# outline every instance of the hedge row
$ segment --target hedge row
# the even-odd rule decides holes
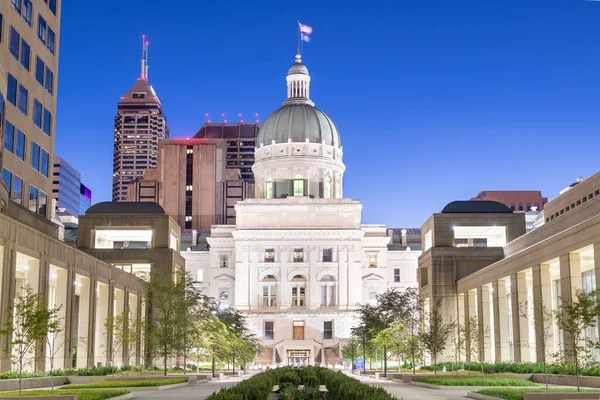
[[[285,396],[299,385],[303,385],[308,389],[306,393],[310,393],[310,399],[320,395],[316,389],[320,385],[325,385],[331,396],[336,400],[391,400],[396,399],[381,388],[366,385],[340,372],[336,372],[320,367],[303,367],[297,368],[283,367],[258,374],[228,389],[222,389],[208,397],[207,400],[266,400],[275,385],[279,385],[281,390],[280,394]]]
[[[483,369],[484,373],[518,373],[527,374],[531,373],[540,374],[544,373],[544,363],[519,363],[501,362],[496,364],[487,363],[483,363]],[[448,362],[437,364],[436,369],[439,371],[446,367],[446,371],[455,371],[458,369],[462,369],[481,372],[482,368],[482,364],[474,362],[470,363],[463,363]],[[575,366],[571,364],[546,364],[546,370],[548,374],[565,375],[575,375]],[[581,376],[600,376],[600,365],[594,365],[581,369]],[[421,366],[420,370],[433,371],[434,366]]]
[[[121,367],[115,367],[113,371],[110,366],[106,366],[102,367],[97,367],[73,369],[58,369],[53,371],[53,376],[103,376],[110,375],[114,372],[115,374],[120,372],[131,371],[140,371],[141,367],[140,366],[134,367],[129,367],[125,366]],[[44,377],[51,375],[47,372],[38,371],[36,372],[23,372],[23,378]],[[0,373],[0,379],[19,379],[19,374],[15,371]],[[155,367],[144,367],[144,370],[151,370]]]

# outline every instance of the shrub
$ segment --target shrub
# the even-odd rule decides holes
[[[58,389],[53,392],[50,390],[35,390],[27,391],[27,396],[47,396],[70,395],[77,395],[79,400],[103,400],[127,394],[128,392],[124,390],[88,390],[66,391]],[[10,392],[0,392],[0,396],[5,397],[19,397],[19,391],[12,391]]]

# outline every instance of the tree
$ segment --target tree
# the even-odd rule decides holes
[[[598,315],[600,315],[600,307],[597,303],[596,298],[596,293],[587,293],[581,290],[577,290],[573,299],[560,298],[560,307],[554,311],[554,315],[558,328],[563,331],[565,344],[563,352],[566,357],[569,357],[575,366],[575,370],[577,383],[577,390],[580,391],[580,374],[582,366],[589,358],[589,347],[598,347],[598,343],[592,341],[586,337],[586,330],[596,326]]]
[[[124,346],[128,340],[127,336],[126,319],[124,312],[116,316],[108,316],[104,323],[105,333],[108,339],[112,338],[111,346],[107,344],[106,352],[111,361],[111,376],[114,381],[114,374],[115,354],[121,353],[122,354]]]
[[[446,349],[449,336],[454,330],[454,323],[445,323],[441,312],[442,302],[442,298],[436,298],[431,306],[431,308],[426,316],[426,322],[420,336],[423,344],[426,349],[430,354],[433,360],[434,368],[434,374],[437,374],[437,357]]]
[[[61,304],[55,311],[48,324],[48,334],[46,335],[47,351],[46,355],[48,359],[50,366],[51,387],[51,391],[54,392],[54,381],[53,377],[55,357],[63,347],[66,341],[64,334],[64,326],[62,323],[62,318],[57,317],[58,312],[62,306]]]
[[[547,366],[548,362],[548,355],[547,348],[553,339],[554,333],[553,333],[555,318],[554,312],[545,305],[541,297],[533,306],[533,318],[536,334],[536,347],[540,348],[541,353],[543,354],[542,359],[544,370],[546,388],[547,390],[549,385],[548,378]],[[529,308],[529,304],[525,303],[524,307],[519,310],[522,317],[528,320],[532,317]]]
[[[164,374],[166,377],[169,358],[177,355],[181,345],[181,340],[180,336],[182,331],[181,325],[182,319],[180,313],[181,309],[181,305],[185,300],[184,287],[181,281],[177,282],[173,281],[170,275],[164,276],[158,276],[154,275],[151,279],[147,286],[150,302],[150,322],[151,326],[148,332],[151,345],[148,349],[152,359],[162,357],[164,368]]]
[[[34,350],[39,342],[46,340],[46,337],[50,331],[53,321],[56,321],[58,312],[61,307],[56,307],[49,309],[47,303],[42,295],[34,293],[32,287],[26,284],[21,293],[17,293],[13,305],[9,307],[7,320],[4,329],[0,330],[0,334],[6,335],[12,339],[12,344],[7,351],[14,363],[18,365],[19,377],[19,395],[21,395],[22,389],[22,380],[23,368],[28,362],[27,358],[29,353]]]
[[[479,359],[480,345],[479,323],[477,316],[470,316],[465,323],[465,337],[468,348],[466,348],[466,357],[468,366],[469,374],[470,376],[471,368],[471,361],[474,359]]]
[[[465,335],[466,331],[465,330],[465,325],[457,321],[453,330],[449,338],[450,342],[454,344],[454,348],[455,362],[457,363],[461,362],[465,349],[466,336]],[[458,376],[458,367],[456,372]]]
[[[356,360],[359,354],[358,351],[360,339],[352,335],[348,342],[341,348],[342,356],[346,360],[350,360],[351,362],[352,369],[354,369]]]
[[[416,288],[408,288],[403,294],[406,300],[406,310],[407,314],[404,320],[406,328],[401,343],[402,352],[410,357],[413,371],[413,374],[416,374],[416,363],[422,361],[423,357],[423,347],[421,341],[421,328],[422,330],[421,318],[423,311],[423,301]]]

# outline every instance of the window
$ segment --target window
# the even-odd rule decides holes
[[[20,34],[19,36],[18,32],[11,26],[10,30],[9,45],[9,49],[11,54],[18,60],[19,58]]]
[[[333,321],[324,321],[324,326],[323,328],[324,334],[323,338],[326,339],[332,339],[333,337]]]
[[[369,255],[369,268],[376,268],[377,266],[377,255]]]
[[[11,198],[16,202],[19,204],[22,204],[22,202],[23,180],[17,176],[15,175],[14,174],[13,183],[13,190]]]
[[[264,188],[265,197],[266,199],[270,199],[273,198],[273,182],[271,177],[267,177],[266,179],[265,177],[265,190]]]
[[[44,192],[40,191],[39,193],[38,200],[38,209],[37,211],[39,215],[46,216],[47,202],[47,196]]]
[[[6,150],[10,152],[14,152],[15,128],[9,121],[5,121],[5,131],[4,146]]]
[[[1,13],[0,15],[0,43],[2,40],[3,24],[3,17]]]
[[[8,190],[9,195],[9,197],[11,192],[12,186],[12,173],[8,170],[5,168],[3,168],[2,175],[2,179]]]
[[[322,261],[325,262],[332,262],[333,260],[332,253],[333,255],[333,249],[331,248],[326,248],[324,249],[323,250],[323,256]]]
[[[302,176],[303,175],[297,175],[294,177],[293,184],[293,193],[295,197],[300,197],[304,196],[304,180]]]
[[[226,254],[222,254],[219,256],[220,258],[219,262],[220,268],[228,268],[228,255]]]
[[[26,88],[22,85],[19,85],[18,102],[18,108],[23,114],[27,115],[28,97],[28,92]]]
[[[12,0],[12,6],[20,15],[21,11],[22,0]]]
[[[55,34],[53,30],[49,27],[48,26],[47,39],[47,46],[49,50],[52,54],[55,54]]]
[[[267,340],[274,340],[274,322],[272,321],[265,321],[264,326],[264,339]]]
[[[44,107],[43,120],[43,131],[49,136],[51,136],[51,120],[52,116],[49,110],[45,108]]]
[[[34,99],[34,107],[33,120],[34,124],[40,128],[42,127],[42,106],[40,102],[36,99]]]
[[[219,298],[219,308],[221,309],[225,309],[229,308],[229,296],[228,291],[222,291]]]
[[[38,55],[37,57],[36,55],[36,72],[35,70],[36,80],[43,86],[44,84],[44,74],[45,66],[43,62]]]
[[[45,45],[46,41],[46,22],[43,17],[41,17],[38,13],[38,37]]]
[[[29,71],[30,69],[30,46],[24,41],[26,40],[22,40],[21,43],[21,63],[25,69]]]
[[[304,255],[303,248],[295,248],[293,252],[293,262],[304,262]]]
[[[37,209],[38,189],[32,185],[30,185],[29,198],[28,206],[29,210],[35,213]]]
[[[19,158],[24,161],[25,159],[25,143],[26,141],[25,134],[19,130],[17,130],[16,139],[16,144],[15,155]]]
[[[306,279],[301,275],[295,275],[292,279],[292,307],[305,307],[305,293]]]
[[[7,98],[9,102],[16,106],[17,104],[17,80],[10,74],[8,74],[7,91]]]
[[[54,15],[56,15],[57,5],[57,0],[49,0],[48,4],[49,6],[49,8]]]
[[[197,272],[197,277],[196,281],[201,283],[204,282],[204,269],[198,269]]]
[[[53,94],[53,73],[47,66],[45,69],[45,88],[48,93]]]
[[[267,275],[263,280],[263,299],[262,303],[263,307],[276,307],[276,279],[274,275]]]
[[[31,28],[32,22],[32,13],[33,9],[32,5],[31,0],[24,0],[23,4],[24,6],[22,15],[24,19]]]
[[[335,285],[334,278],[330,275],[326,275],[320,280],[321,294],[321,307],[331,307],[335,305]]]
[[[49,173],[49,153],[42,149],[41,154],[41,167],[40,171],[43,176],[48,177]]]
[[[394,269],[394,282],[398,283],[399,281],[400,283],[400,269]]]
[[[31,144],[31,167],[37,171],[39,171],[40,167],[40,147],[37,143],[33,142]]]
[[[272,248],[268,248],[270,249],[265,249],[264,262],[274,262],[274,249]]]

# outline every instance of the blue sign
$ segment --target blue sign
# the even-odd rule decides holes
[[[355,367],[357,370],[361,370],[364,369],[365,363],[363,358],[357,358],[355,363]]]

